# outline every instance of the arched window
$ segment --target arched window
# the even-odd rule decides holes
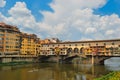
[[[80,52],[82,55],[84,48],[83,47],[81,49],[80,47]]]
[[[72,53],[72,48],[68,48],[67,51],[68,55],[70,53]]]
[[[74,48],[74,53],[78,53],[79,51],[79,49],[78,48]]]

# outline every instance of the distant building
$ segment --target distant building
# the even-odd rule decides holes
[[[4,55],[8,55],[19,54],[20,52],[20,38],[21,34],[20,36],[20,30],[15,26],[9,25],[1,22],[0,25],[0,54],[2,55],[6,54]]]
[[[53,43],[57,43],[61,42],[58,38],[54,38],[48,39],[48,38],[40,41],[41,44],[48,44]]]
[[[57,38],[52,38],[50,39],[51,43],[57,43],[62,42]]]
[[[40,43],[43,44],[47,44],[51,43],[50,39],[43,39],[45,40],[41,40]]]

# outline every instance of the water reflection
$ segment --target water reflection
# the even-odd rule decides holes
[[[120,72],[120,57],[115,57],[111,58],[105,61],[105,66],[108,70],[113,71],[118,71],[119,70]]]
[[[92,80],[97,77],[99,77],[103,75],[108,73],[110,71],[103,66],[94,66],[87,64],[88,65],[78,64],[54,64],[56,63],[50,64],[44,64],[46,63],[42,64],[25,65],[13,66],[4,66],[0,67],[0,79],[3,80]]]
[[[105,66],[101,66],[99,65],[93,66],[90,64],[65,64],[49,63],[32,64],[26,65],[9,66],[0,66],[0,79],[3,80],[93,80],[93,79],[104,75],[112,71],[119,70],[120,70],[120,62],[119,64],[120,58],[116,58],[116,61],[115,58],[111,58],[111,59],[105,61]]]

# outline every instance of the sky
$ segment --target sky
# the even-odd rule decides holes
[[[120,39],[120,0],[0,0],[0,22],[4,22],[4,23],[17,26],[20,30],[20,31],[31,34],[36,34],[39,38],[43,39],[48,38],[59,38],[60,40],[67,41],[89,40],[94,40],[113,39]]]

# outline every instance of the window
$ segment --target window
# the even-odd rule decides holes
[[[0,30],[0,32],[4,32],[4,30]]]
[[[96,43],[96,46],[98,46],[98,43]]]
[[[88,45],[91,46],[91,44]]]
[[[81,45],[84,46],[84,44]]]
[[[4,34],[0,34],[0,36],[4,36]]]
[[[8,44],[10,43],[6,41],[6,44]]]
[[[107,43],[104,43],[104,47],[106,44]]]
[[[9,46],[6,46],[6,48],[9,48]]]
[[[3,39],[1,38],[0,38],[1,41]]]
[[[55,46],[53,45],[52,45],[53,47]]]
[[[114,42],[111,44],[114,45]]]

